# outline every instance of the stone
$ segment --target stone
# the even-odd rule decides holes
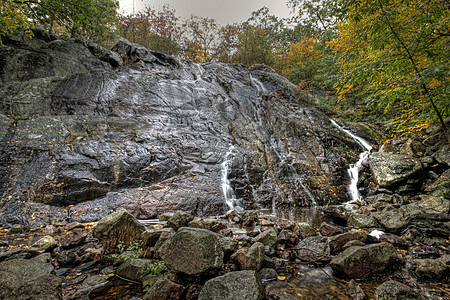
[[[141,235],[142,243],[142,247],[145,248],[150,247],[154,247],[158,241],[161,236],[162,233],[169,233],[173,235],[176,232],[171,228],[163,228],[159,229],[152,229],[144,231]]]
[[[123,209],[107,216],[100,220],[94,230],[94,236],[102,243],[104,250],[108,253],[119,253],[117,246],[120,243],[126,245],[130,245],[130,243],[137,240],[141,240],[141,234],[145,231],[145,227],[137,221],[135,217],[131,215],[127,210]]]
[[[252,240],[254,240],[254,242],[260,242],[264,244],[265,245],[272,247],[276,244],[277,240],[277,235],[276,231],[272,228],[269,228],[269,229],[262,232]]]
[[[434,282],[439,281],[443,278],[447,270],[447,266],[443,263],[437,259],[430,259],[414,259],[412,262],[414,267],[414,271],[417,276],[423,280],[434,281]]]
[[[50,263],[43,262],[40,260],[28,259],[14,259],[6,261],[0,263],[0,298],[5,300],[26,299],[49,299],[51,300],[62,299],[62,284],[63,280],[55,275],[51,274],[54,268]]]
[[[332,236],[343,233],[344,231],[343,229],[337,226],[330,224],[326,222],[322,222],[319,229],[320,233],[325,236]]]
[[[370,204],[375,204],[381,202],[389,203],[393,203],[394,201],[394,197],[395,196],[384,193],[377,193],[379,194],[372,195],[365,198],[365,201]]]
[[[31,245],[31,248],[28,249],[29,252],[42,253],[50,251],[54,249],[57,245],[57,243],[55,239],[51,236],[44,236],[44,237],[40,239]]]
[[[317,233],[313,226],[307,223],[302,222],[297,224],[298,226],[298,235],[300,239],[303,239],[308,237],[315,236]]]
[[[347,287],[346,294],[349,295],[352,300],[362,300],[366,299],[366,296],[364,292],[357,282],[353,279],[351,279]]]
[[[234,272],[231,272],[221,276],[208,280],[205,284],[197,300],[207,300],[211,299],[220,300],[233,300],[237,299],[244,300],[262,300],[265,296],[264,288],[258,274],[254,271],[238,271]]]
[[[390,300],[394,299],[409,300],[426,300],[420,292],[416,291],[405,284],[392,280],[390,280],[385,282],[376,288],[374,295],[375,300]]]
[[[276,280],[278,275],[275,269],[271,268],[263,268],[258,272],[262,281],[264,282]]]
[[[264,255],[265,251],[264,244],[260,243],[261,242],[256,242],[249,248],[246,254],[246,269],[249,270],[256,270],[256,271],[260,270],[263,264],[264,260]]]
[[[220,237],[219,240],[219,242],[224,252],[224,254],[229,256],[230,255],[235,251],[238,249],[239,243],[236,239],[231,238],[227,237]]]
[[[185,289],[183,286],[175,283],[166,278],[162,278],[157,280],[147,293],[143,296],[142,300],[165,300],[180,299]]]
[[[329,245],[331,253],[337,253],[341,251],[342,251],[344,245],[348,243],[350,241],[357,240],[363,242],[367,241],[368,236],[367,235],[364,231],[354,230],[347,232],[331,237],[329,241]]]
[[[414,157],[419,157],[423,156],[426,150],[426,148],[420,141],[413,139],[409,138],[406,142],[400,149],[400,154],[402,154]]]
[[[448,214],[450,209],[450,201],[441,197],[436,197],[428,195],[421,195],[419,196],[421,200],[418,204],[418,206],[424,213],[431,214]]]
[[[241,248],[235,252],[230,256],[231,261],[233,261],[237,266],[239,270],[246,270],[247,266],[247,258],[248,248],[242,247],[244,248]]]
[[[390,207],[386,207],[382,212],[374,214],[374,218],[378,221],[379,224],[385,228],[388,232],[397,233],[404,229],[409,223],[408,218],[401,212],[403,211]]]
[[[330,260],[330,249],[328,244],[328,240],[326,237],[318,236],[314,236],[312,237],[308,237],[299,242],[295,248],[296,256],[300,259],[307,262],[313,262],[320,261],[325,262]]]
[[[330,265],[335,272],[339,274],[344,274],[349,277],[355,279],[364,279],[376,274],[387,270],[387,268],[392,266],[397,260],[397,251],[393,245],[389,243],[378,243],[360,247],[356,246],[346,249],[331,260]]]
[[[170,238],[165,242],[161,250],[161,255],[167,267],[176,272],[194,276],[203,274],[214,273],[223,266],[223,258],[224,254],[218,238],[213,232],[203,229],[191,228],[185,227],[180,229]]]
[[[126,261],[121,264],[118,268],[115,273],[119,276],[133,281],[142,282],[143,278],[147,271],[148,267],[153,261],[149,259],[127,259]]]
[[[388,187],[398,183],[404,181],[422,171],[423,167],[421,161],[418,159],[410,156],[404,155],[389,154],[376,152],[371,154],[369,162],[372,173],[377,184],[381,187]]]
[[[62,248],[72,248],[76,246],[80,245],[84,243],[88,234],[86,230],[85,231],[83,226],[83,228],[78,227],[74,227],[74,228],[63,235],[59,238],[61,245]]]
[[[187,227],[191,221],[195,218],[191,215],[185,212],[181,211],[176,211],[173,216],[169,218],[167,222],[167,226],[171,227],[172,229],[176,231],[180,228],[183,227]]]
[[[348,226],[350,227],[363,228],[375,227],[379,226],[377,221],[373,216],[361,214],[353,214],[349,216],[348,222]]]
[[[440,163],[450,166],[450,144],[445,144],[441,146],[440,146],[438,150],[435,154],[434,156],[436,160]]]
[[[279,234],[277,243],[280,244],[282,244],[290,248],[296,245],[299,241],[299,239],[297,235],[292,232],[288,230],[282,230]]]

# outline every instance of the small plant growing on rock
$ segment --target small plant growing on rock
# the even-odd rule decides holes
[[[143,252],[142,245],[142,240],[133,240],[127,247],[123,242],[119,242],[116,247],[117,247],[120,253],[121,254],[112,254],[112,257],[117,258],[123,259],[125,261],[130,258],[140,258]]]
[[[143,276],[143,287],[145,292],[147,292],[156,282],[159,278],[168,278],[172,276],[172,273],[168,270],[163,261],[161,261],[157,260],[152,263],[147,265],[147,269],[145,274]]]

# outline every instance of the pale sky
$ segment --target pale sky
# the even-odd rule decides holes
[[[133,11],[133,3],[134,1],[135,12],[147,5],[154,9],[159,10],[165,4],[167,4],[176,11],[176,15],[186,19],[192,14],[201,17],[206,17],[215,19],[219,24],[223,25],[246,21],[250,17],[252,12],[257,10],[265,6],[269,8],[271,14],[284,18],[289,17],[289,8],[286,6],[287,0],[119,0],[120,4],[120,11],[130,15]]]

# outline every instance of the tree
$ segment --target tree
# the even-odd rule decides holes
[[[113,31],[116,18],[116,11],[119,6],[117,0],[15,0],[2,0],[1,12],[2,26],[8,27],[7,32],[15,29],[10,29],[15,25],[26,27],[30,24],[40,24],[52,31],[55,25],[60,26],[69,34],[73,37],[80,36],[99,41],[103,40]],[[6,26],[4,25],[3,20],[6,20]],[[7,31],[2,31],[2,34]]]
[[[175,15],[175,11],[167,6],[164,6],[159,12],[147,6],[144,10],[134,15],[122,16],[118,16],[118,30],[120,34],[131,41],[141,44],[151,49],[173,55],[179,53],[181,46],[181,41],[184,31],[179,22],[179,18]]]
[[[339,37],[329,44],[339,53],[340,81],[340,97],[342,101],[357,86],[363,86],[367,96],[366,105],[374,109],[386,113],[391,113],[393,117],[388,126],[390,130],[400,133],[423,129],[435,123],[439,124],[447,131],[445,120],[449,115],[450,100],[448,94],[450,64],[449,59],[449,4],[443,0],[363,0],[348,0],[348,19],[338,25]]]
[[[218,33],[219,26],[214,19],[195,16],[193,15],[185,22],[184,26],[186,27],[188,37],[186,37],[185,42],[185,57],[191,59],[197,62],[206,62],[211,60],[216,41],[216,37]]]
[[[0,37],[12,32],[19,27],[26,29],[28,35],[32,35],[32,33],[29,29],[31,25],[27,17],[28,13],[27,7],[24,5],[23,1],[5,0],[0,0]],[[1,46],[1,39],[0,44]]]

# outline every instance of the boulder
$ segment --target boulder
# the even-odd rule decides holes
[[[128,246],[132,241],[141,240],[141,234],[145,231],[145,227],[136,220],[137,219],[124,209],[118,211],[107,216],[100,220],[94,230],[94,235],[102,244],[105,251],[109,253],[116,253],[120,251],[116,246],[120,243]]]
[[[329,261],[330,259],[329,254],[330,256],[330,251],[328,243],[328,238],[320,236],[314,236],[312,237],[308,237],[299,242],[295,248],[297,249],[295,251],[298,258],[304,261],[310,262],[321,261]]]
[[[329,245],[331,253],[337,253],[341,251],[342,251],[344,245],[350,241],[357,240],[363,242],[367,241],[367,234],[363,231],[354,230],[347,232],[331,237],[329,241]]]
[[[213,232],[203,229],[183,227],[170,238],[166,241],[161,249],[161,255],[167,267],[177,272],[189,275],[200,275],[206,273],[212,273],[223,267],[223,258],[224,254],[218,238]]]
[[[86,230],[83,228],[76,227],[66,233],[59,238],[62,248],[71,248],[80,245],[85,242],[86,238],[88,234]]]
[[[45,236],[32,244],[31,248],[28,249],[28,252],[38,253],[42,253],[50,251],[56,247],[57,243],[55,239],[51,236]]]
[[[376,182],[381,187],[388,187],[400,182],[404,181],[422,171],[423,167],[421,162],[419,159],[406,155],[400,155],[376,152],[371,154],[369,161],[370,168]]]
[[[189,223],[194,220],[194,217],[188,213],[181,211],[176,211],[173,216],[169,218],[167,222],[167,226],[171,227],[172,229],[176,231],[180,228],[183,227],[188,227]]]
[[[379,224],[385,228],[388,232],[397,233],[403,229],[409,224],[408,217],[403,214],[402,211],[391,207],[386,207],[382,212],[374,214],[374,218],[378,221]]]
[[[442,164],[444,164],[448,166],[450,166],[450,144],[444,144],[446,145],[442,145],[435,154],[434,156],[437,161]]]
[[[263,285],[259,276],[255,271],[238,271],[234,272],[231,272],[221,276],[212,279],[206,282],[197,300],[208,300],[212,299],[219,300],[259,300],[264,299],[265,294]]]
[[[428,259],[414,259],[413,261],[414,271],[417,276],[424,280],[435,281],[440,281],[444,276],[447,270],[447,266],[438,259],[432,259],[426,258]]]
[[[376,227],[378,226],[378,223],[376,219],[372,216],[370,216],[362,214],[353,214],[349,216],[348,222],[348,226],[351,227],[361,228]]]
[[[264,261],[264,257],[265,249],[264,244],[260,243],[261,242],[256,242],[249,248],[246,254],[246,269],[249,270],[256,270],[256,271],[260,270]]]
[[[244,248],[241,248],[232,254],[230,258],[232,262],[234,262],[237,266],[239,270],[246,270],[247,266],[247,261],[246,263],[247,258],[248,248],[242,247]]]
[[[144,300],[165,300],[180,299],[185,289],[183,286],[175,283],[166,278],[162,278],[155,282],[155,283],[146,294],[141,298]]]
[[[389,243],[378,243],[360,247],[356,246],[345,249],[345,250],[337,255],[330,263],[331,266],[334,271],[339,274],[344,274],[353,279],[363,279],[384,271],[389,267],[391,267],[393,263],[397,261],[397,251],[393,245]]]
[[[353,279],[351,279],[347,287],[346,294],[349,295],[352,300],[362,300],[366,299],[366,296],[364,292],[358,283]]]
[[[125,260],[126,261],[121,264],[116,271],[116,275],[133,281],[142,282],[143,278],[147,271],[148,267],[153,261],[149,259],[131,259],[133,258]]]
[[[317,232],[313,226],[307,223],[303,222],[297,224],[298,226],[298,235],[300,239],[303,239],[309,237],[314,236],[318,233]]]
[[[322,222],[319,229],[320,233],[325,236],[332,236],[343,233],[344,231],[343,229],[337,226],[330,224],[326,222]]]
[[[393,203],[394,201],[394,197],[395,196],[384,193],[377,193],[379,194],[372,195],[365,198],[365,201],[370,204],[373,204],[382,202],[389,203]]]
[[[400,154],[402,154],[414,157],[419,157],[423,156],[426,150],[426,148],[420,141],[413,139],[409,138],[406,142],[400,149]]]
[[[277,240],[277,235],[276,231],[272,228],[269,228],[269,229],[262,232],[254,238],[254,242],[259,242],[264,244],[265,245],[272,247],[276,244]]]
[[[13,259],[0,263],[0,299],[10,300],[21,299],[62,299],[62,279],[52,274],[54,269],[52,265],[39,259],[32,259],[28,260],[24,259]]]
[[[418,206],[424,213],[429,214],[447,214],[449,213],[450,205],[450,201],[441,197],[436,197],[428,195],[421,195],[419,196],[421,200],[418,204]]]
[[[375,300],[391,300],[395,299],[408,300],[425,300],[425,298],[417,291],[402,283],[392,280],[388,280],[390,281],[385,282],[376,288],[374,295]]]

